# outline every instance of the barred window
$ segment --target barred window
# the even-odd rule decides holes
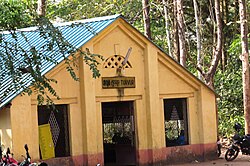
[[[166,146],[174,146],[187,145],[188,143],[188,128],[187,109],[187,99],[185,98],[178,98],[174,99],[164,99],[164,106],[165,126],[165,132],[166,142]]]

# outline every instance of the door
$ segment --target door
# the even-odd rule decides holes
[[[55,156],[55,154],[54,143],[53,143],[51,131],[50,124],[46,124],[42,125],[39,125],[39,141],[40,149],[41,159],[45,160],[50,158],[54,158]]]
[[[135,138],[134,115],[134,101],[126,101],[124,102],[108,102],[102,103],[102,113],[103,133],[103,137],[104,157],[104,161],[105,165],[136,165],[136,151]]]

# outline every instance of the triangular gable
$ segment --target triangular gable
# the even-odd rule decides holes
[[[156,47],[166,56],[171,59],[172,63],[178,65],[184,71],[188,73],[192,78],[208,88],[209,89],[214,92],[214,91],[207,86],[186,69],[183,67],[176,61],[166,53],[163,49],[158,46],[153,42],[147,38],[139,31],[125,20],[121,15],[115,15],[102,17],[78,21],[74,21],[65,23],[55,24],[61,31],[66,40],[74,46],[74,47],[79,48],[86,44],[89,41],[95,37],[99,33],[106,28],[116,20],[120,18],[127,24],[139,34],[148,41]],[[2,84],[0,88],[0,108],[1,108],[21,93],[25,89],[21,89],[18,91],[13,91],[8,96],[4,96],[3,92],[7,89],[12,86],[12,80],[10,76],[6,76],[1,82]],[[19,30],[28,34],[30,42],[35,45],[32,46],[38,47],[41,46],[41,43],[47,42],[40,37],[34,27],[32,28],[27,28]],[[43,62],[44,64],[42,67],[42,74],[46,74],[48,72],[56,66],[55,64],[47,62]],[[58,64],[64,60],[63,56],[59,53],[51,52],[45,52],[48,56],[52,55],[56,57]],[[26,87],[30,86],[32,80],[27,74],[26,78],[25,76],[20,80],[26,82]],[[21,40],[18,40],[20,44],[24,47],[25,43],[20,34],[18,37]],[[82,23],[87,26],[69,26],[72,24],[77,24]],[[1,70],[0,75],[1,75],[7,71]],[[8,34],[2,34],[7,38],[9,37]],[[28,51],[31,47],[26,46]],[[12,40],[11,38],[6,40]]]
[[[113,22],[121,16],[119,15],[114,15],[112,16],[108,16],[89,19],[79,21],[75,21],[64,23],[59,23],[54,25],[59,28],[62,34],[66,41],[73,45],[76,49],[81,47],[103,30]],[[4,42],[10,42],[17,45],[21,46],[24,50],[29,51],[33,46],[37,49],[41,48],[47,41],[42,37],[39,34],[36,27],[32,27],[30,28],[26,28],[18,30],[17,35],[17,41],[13,39],[9,32],[2,32],[2,37],[3,41],[1,43],[1,48],[0,46],[1,53],[4,53]],[[25,89],[19,89],[17,92],[12,83],[13,80],[11,76],[6,74],[8,70],[2,66],[0,73],[1,78],[0,95],[0,108],[1,108],[22,92]],[[43,52],[48,56],[54,56],[58,64],[64,60],[64,56],[69,56],[69,54],[63,55],[59,52],[57,47],[55,47],[54,51],[49,51]],[[47,73],[56,66],[56,64],[44,60],[42,63],[41,71],[43,75]],[[32,82],[32,78],[26,73],[19,82],[24,82],[26,87],[30,86]],[[14,67],[19,66],[24,58],[18,54],[21,54],[17,52],[14,56]],[[8,89],[12,89],[8,95],[3,94]],[[82,24],[82,26],[70,26],[73,24]],[[20,32],[24,33],[27,39],[24,39]],[[29,44],[25,41],[26,40],[30,43]],[[1,56],[0,59],[1,62]]]
[[[168,55],[168,53],[166,51],[156,44],[151,40],[149,39],[144,35],[137,29],[133,26],[125,19],[123,19],[124,22],[128,25],[129,25],[127,29],[129,31],[134,30],[137,35],[137,36],[141,36],[138,38],[142,38],[141,37],[147,40],[148,41],[159,50],[158,55],[158,60],[164,63],[169,63],[173,65],[173,67],[179,68],[177,69],[184,72],[183,73],[183,74],[189,77],[190,81],[196,84],[198,83],[198,84],[203,86],[213,93],[217,96],[217,95],[213,89],[212,89],[201,80],[199,79],[192,73],[184,67],[172,57]],[[181,77],[183,76],[179,75],[177,76]],[[131,34],[126,34],[129,35]]]

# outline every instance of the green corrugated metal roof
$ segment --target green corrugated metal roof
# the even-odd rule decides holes
[[[91,39],[108,26],[115,20],[121,16],[119,15],[115,15],[111,16],[100,17],[96,18],[70,22],[54,24],[54,26],[58,27],[62,34],[65,39],[72,45],[76,48],[79,48],[85,44]],[[1,34],[3,39],[0,46],[0,61],[2,61],[3,56],[1,55],[5,54],[4,47],[6,42],[11,42],[13,47],[19,46],[28,52],[34,46],[37,50],[42,49],[42,46],[47,42],[38,32],[36,27],[28,28],[20,29],[17,33],[17,40],[13,39],[12,35],[8,32],[2,32]],[[25,89],[16,90],[13,86],[13,82],[14,80],[10,74],[8,74],[8,69],[1,63],[0,70],[1,79],[0,90],[0,108],[1,108],[22,92]],[[55,47],[54,51],[46,51],[42,52],[47,56],[53,56],[58,64],[64,60],[63,55],[57,51],[58,47]],[[56,63],[52,63],[44,60],[42,63],[41,70],[42,74],[46,74],[49,71],[56,66]],[[20,51],[16,51],[18,52],[13,52],[12,56],[14,60],[14,68],[20,65],[24,59],[24,57],[20,55]],[[32,82],[32,78],[27,74],[22,77],[19,81],[25,83],[26,87],[30,86]],[[9,88],[14,90],[9,91],[7,95],[5,93]],[[77,25],[83,25],[81,26],[71,26],[72,24]],[[22,33],[25,34],[26,38],[23,37]]]

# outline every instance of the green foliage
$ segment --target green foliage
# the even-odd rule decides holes
[[[21,3],[17,0],[0,0],[0,9],[1,7],[0,14],[0,29],[3,30],[12,30],[18,28],[26,27],[27,26],[31,26],[31,15],[26,11],[29,11],[29,7],[27,6],[31,3],[27,3],[25,2]]]
[[[119,138],[121,142],[123,138],[129,138],[130,142],[132,140],[133,136],[131,127],[131,123],[116,123],[112,122],[114,123],[105,123],[103,126],[103,137],[104,143],[115,143],[114,135],[118,136],[118,140]],[[117,139],[116,141],[118,141]]]
[[[240,38],[235,36],[239,33],[238,29],[240,25],[235,22],[239,19],[237,4],[235,0],[227,0],[228,12],[223,19],[223,33],[225,36],[224,50],[227,57],[227,62],[224,70],[219,67],[214,80],[215,86],[215,90],[219,97],[218,101],[219,119],[219,132],[221,135],[228,136],[233,133],[233,126],[235,122],[239,122],[244,126],[243,106],[242,95],[241,64],[239,58],[241,45],[240,44]],[[48,12],[51,19],[59,18],[62,20],[73,20],[92,17],[115,14],[119,13],[125,16],[125,18],[141,32],[143,32],[142,7],[141,1],[137,0],[106,0],[102,1],[98,0],[88,0],[84,1],[76,0],[63,0],[61,3],[48,5]],[[203,68],[205,71],[209,68],[212,57],[213,50],[215,46],[214,31],[214,25],[213,21],[214,17],[213,8],[210,3],[213,1],[203,0],[198,1],[199,10],[201,37],[202,41]],[[196,29],[194,17],[194,10],[192,1],[185,1],[183,4],[186,29],[185,28],[188,54],[188,60],[187,62],[188,68],[192,73],[197,74],[196,63],[197,54],[196,41]],[[166,50],[168,49],[167,45],[163,7],[162,1],[156,1],[150,0],[150,8],[151,28],[153,40],[156,44]],[[173,14],[174,10],[172,1],[168,1],[169,3],[168,7],[171,36],[171,40],[173,43],[173,32],[174,18]]]
[[[87,18],[91,18],[95,17],[111,15],[116,14],[120,14],[126,18],[128,22],[135,26],[138,30],[143,31],[142,10],[142,4],[140,0],[87,0],[81,1],[83,0],[63,0],[59,3],[53,3],[52,4],[53,0],[49,0],[51,1],[48,1],[47,10],[47,15],[50,20],[57,21],[64,21],[79,20]]]
[[[245,124],[244,118],[243,97],[242,74],[242,63],[239,57],[241,53],[241,40],[240,35],[235,35],[235,37],[232,41],[228,50],[229,54],[226,69],[224,72],[220,69],[217,71],[215,79],[215,85],[216,91],[219,96],[218,103],[219,130],[219,134],[223,136],[227,136],[232,135],[234,131],[233,127],[236,122],[240,123],[244,128],[244,122]],[[244,132],[244,130],[241,131]]]
[[[103,59],[100,55],[92,54],[87,50],[86,52],[74,47],[68,42],[64,38],[60,30],[52,24],[48,18],[44,17],[38,16],[36,12],[37,5],[31,1],[21,1],[21,3],[14,0],[2,0],[0,3],[1,7],[0,16],[0,26],[1,31],[0,39],[1,43],[0,48],[0,86],[2,86],[6,77],[11,78],[10,87],[5,89],[4,93],[0,95],[1,100],[5,97],[14,92],[23,92],[21,93],[31,95],[33,91],[36,93],[39,104],[43,104],[46,100],[47,105],[53,103],[52,99],[48,96],[52,96],[59,99],[58,95],[51,84],[58,82],[56,80],[48,78],[44,75],[42,73],[41,69],[42,61],[47,61],[53,64],[57,64],[58,63],[54,56],[48,56],[43,53],[49,51],[55,54],[61,53],[67,66],[66,69],[75,81],[79,80],[74,71],[78,69],[78,56],[74,53],[78,53],[90,67],[90,69],[93,73],[93,77],[95,78],[100,76],[99,71],[97,68],[99,61]],[[46,42],[38,47],[34,47],[31,42],[30,42],[26,32],[17,29],[20,28],[31,25],[36,26],[34,33],[38,33]],[[26,46],[20,44],[20,37],[26,44]],[[86,26],[83,24],[79,24],[77,25],[70,25],[73,26]],[[67,54],[71,54],[71,58],[68,58]],[[30,50],[27,50],[27,46],[29,46]],[[10,37],[13,40],[9,40]],[[30,85],[29,82],[33,82]]]
[[[59,18],[66,21],[83,19],[88,18],[110,15],[115,14],[121,14],[125,16],[127,18],[133,18],[136,14],[138,12],[141,10],[141,1],[137,0],[87,0],[83,1],[79,0],[63,0],[59,3],[51,3],[54,1],[50,0],[47,7],[48,17],[54,20],[55,18]]]
[[[230,52],[230,58],[228,61],[225,72],[222,72],[222,70],[218,70],[215,79],[215,85],[216,91],[219,96],[218,102],[219,130],[219,134],[225,136],[229,137],[228,136],[234,133],[234,131],[233,127],[236,122],[241,123],[244,127],[244,116],[243,101],[243,97],[242,92],[243,94],[242,83],[242,67],[241,62],[239,58],[240,52],[240,38],[236,38],[232,43],[229,50]]]

